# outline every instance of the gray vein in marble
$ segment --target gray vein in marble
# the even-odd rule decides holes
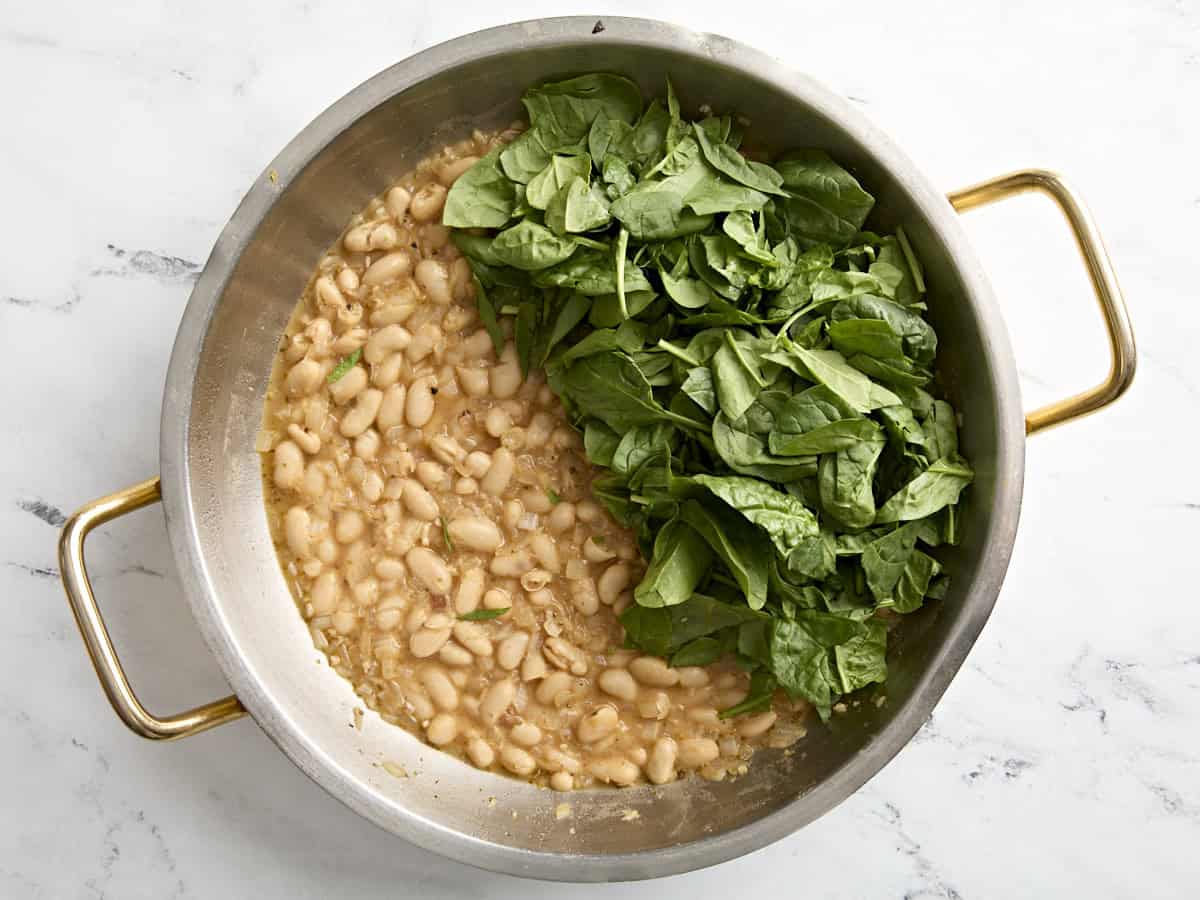
[[[33,566],[16,562],[7,562],[6,565],[19,570],[35,578],[50,579],[57,579],[61,575],[56,567]]]
[[[60,508],[41,500],[20,500],[16,503],[20,509],[33,515],[47,524],[55,528],[61,527],[66,521],[66,517]]]
[[[877,810],[873,813],[890,828],[894,831],[896,838],[895,848],[912,861],[918,882],[916,886],[905,890],[903,895],[904,900],[918,900],[918,898],[947,898],[947,900],[962,900],[962,894],[939,874],[933,862],[922,850],[921,843],[908,833],[904,826],[901,811],[895,803],[885,800],[882,810]]]
[[[31,309],[43,309],[57,313],[69,313],[81,302],[82,297],[78,289],[73,288],[69,297],[65,300],[55,301],[38,298],[23,297],[10,295],[2,297],[2,302],[6,305]]]
[[[95,276],[130,278],[144,275],[166,282],[193,281],[198,277],[200,268],[198,263],[184,258],[162,254],[148,250],[127,250],[109,243],[106,248],[119,264],[115,267],[97,267],[88,274]]]

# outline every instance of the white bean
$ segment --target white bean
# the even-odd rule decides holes
[[[511,671],[517,668],[525,657],[530,641],[529,632],[517,631],[502,640],[496,651],[496,662],[503,669]]]
[[[414,363],[421,361],[437,350],[443,338],[440,327],[436,324],[427,322],[419,327],[406,351],[407,359]]]
[[[674,780],[676,776],[675,766],[678,748],[674,740],[669,737],[661,737],[654,744],[644,768],[649,779],[652,783],[660,785]]]
[[[296,489],[300,486],[305,470],[303,454],[298,445],[289,440],[281,442],[274,450],[273,480],[276,486],[283,489]]]
[[[481,738],[476,737],[471,739],[467,745],[467,753],[472,762],[479,768],[485,769],[491,766],[495,760],[495,753],[492,747],[485,741]]]
[[[364,347],[363,356],[366,362],[372,365],[377,365],[393,352],[405,350],[413,340],[412,334],[400,324],[391,324],[374,332],[368,339]]]
[[[485,417],[485,429],[490,436],[499,439],[512,427],[513,423],[509,414],[502,406],[493,406],[487,413]]]
[[[536,746],[541,740],[543,735],[541,729],[534,724],[529,722],[521,722],[511,728],[509,732],[510,739],[515,743],[521,746],[528,748]]]
[[[450,744],[457,735],[458,727],[456,718],[448,713],[440,713],[431,720],[426,728],[426,736],[431,744],[440,747]]]
[[[433,594],[444,595],[449,593],[452,583],[452,575],[447,565],[437,553],[425,547],[414,547],[406,553],[405,561],[413,575]]]
[[[446,478],[446,470],[439,464],[429,460],[423,460],[417,464],[415,472],[418,481],[429,491],[440,490]]]
[[[288,397],[294,399],[312,394],[320,385],[323,379],[323,369],[319,362],[310,358],[304,358],[291,367],[285,379],[285,389]]]
[[[532,774],[537,768],[536,762],[528,752],[517,746],[509,744],[502,747],[500,754],[500,760],[503,766],[512,773],[519,776],[527,776]]]
[[[417,265],[414,272],[414,278],[432,302],[442,306],[448,306],[453,300],[449,284],[448,272],[444,264],[440,260],[432,259],[423,259]]]
[[[410,652],[417,658],[427,658],[432,656],[440,650],[449,639],[452,630],[448,627],[439,629],[422,628],[411,635],[409,643]]]
[[[628,586],[632,575],[631,567],[622,561],[609,566],[601,575],[598,580],[596,588],[600,601],[606,605],[612,605],[618,594]]]
[[[482,567],[475,567],[469,569],[462,575],[454,601],[455,612],[459,615],[465,615],[475,611],[478,607],[485,588],[486,577]]]
[[[610,695],[628,702],[633,702],[637,699],[638,687],[632,676],[625,669],[609,668],[599,674],[597,681],[599,688]]]
[[[337,515],[334,531],[335,538],[339,543],[350,544],[362,537],[366,529],[366,525],[361,513],[353,509],[341,510]]]
[[[719,756],[719,747],[714,740],[706,738],[688,738],[679,742],[677,754],[678,762],[681,767],[687,769],[695,769],[710,763]]]
[[[407,213],[412,197],[409,191],[399,185],[388,190],[385,199],[385,205],[389,213],[397,222],[401,222]]]
[[[464,393],[468,396],[476,398],[486,396],[490,389],[490,384],[487,370],[480,368],[470,368],[463,366],[456,366],[455,371],[457,380]]]
[[[406,387],[403,383],[393,383],[384,392],[376,418],[379,429],[385,430],[403,424],[405,415]]]
[[[409,210],[413,220],[418,223],[428,222],[440,216],[446,199],[447,191],[442,185],[435,183],[429,183],[424,186],[411,198]]]
[[[769,710],[756,715],[744,717],[738,720],[737,729],[739,735],[746,738],[758,737],[768,731],[775,723],[777,715],[774,711]]]
[[[552,790],[559,792],[567,792],[572,790],[574,786],[574,781],[573,777],[570,773],[563,771],[554,773],[551,777],[549,783]]]
[[[453,667],[466,667],[474,665],[474,656],[468,650],[454,643],[446,643],[440,650],[438,655],[440,660],[444,663]]]
[[[406,479],[403,486],[402,498],[406,508],[415,518],[425,521],[435,521],[439,516],[439,508],[436,500],[420,483],[412,479]]]
[[[491,464],[487,472],[480,480],[480,486],[484,492],[496,496],[503,494],[509,483],[515,470],[515,458],[511,451],[501,446],[492,455]]]
[[[314,615],[329,615],[336,609],[341,591],[341,576],[333,570],[326,570],[319,575],[314,582],[309,597],[313,610]]]
[[[311,518],[307,510],[299,506],[292,506],[285,515],[284,527],[286,542],[290,551],[299,559],[304,559],[310,556],[310,526]]]
[[[579,740],[588,744],[596,742],[615,731],[619,723],[619,716],[617,710],[611,706],[605,705],[597,708],[591,713],[580,720],[576,730]]]
[[[517,360],[509,362],[503,362],[491,368],[489,374],[490,387],[492,395],[499,399],[506,399],[515,396],[521,384],[521,371]]]
[[[459,468],[461,474],[477,479],[485,475],[491,464],[491,458],[488,453],[476,450],[468,454],[462,462]]]
[[[428,665],[420,671],[420,679],[434,703],[443,710],[450,711],[457,709],[459,702],[459,697],[457,689],[441,668],[433,665]]]
[[[342,435],[348,438],[356,437],[366,431],[374,421],[382,404],[383,392],[375,388],[371,388],[364,391],[357,397],[354,408],[343,415],[339,429]]]
[[[492,656],[493,650],[493,645],[482,626],[472,621],[459,621],[453,625],[453,632],[455,639],[474,655],[480,657]]]
[[[552,534],[560,534],[574,527],[576,515],[575,504],[567,501],[560,501],[546,517],[546,527]]]
[[[636,781],[638,774],[638,767],[628,760],[618,756],[609,756],[593,760],[588,767],[588,771],[595,777],[600,780],[620,786],[628,786]]]
[[[464,460],[467,455],[466,451],[455,437],[448,435],[436,435],[428,441],[431,452],[438,460],[447,465],[456,465]]]
[[[541,680],[535,692],[535,696],[538,702],[546,706],[556,706],[559,698],[567,693],[570,689],[572,682],[571,676],[565,672],[557,671],[549,674]]]
[[[519,577],[533,568],[533,561],[528,552],[522,549],[503,553],[499,553],[494,556],[489,566],[489,571],[494,575],[502,577]]]
[[[569,580],[569,592],[573,606],[583,614],[588,616],[593,615],[598,611],[600,602],[596,587],[590,577]]]
[[[529,535],[529,550],[532,551],[541,568],[557,576],[562,569],[562,561],[558,557],[558,546],[550,535],[539,532],[535,532]]]
[[[587,656],[576,646],[563,638],[555,636],[547,640],[544,649],[544,653],[552,664],[561,669],[565,669],[578,676],[586,675],[588,670]]]
[[[329,394],[336,404],[343,405],[356,397],[360,392],[366,388],[369,381],[367,371],[362,367],[357,365],[351,368],[329,386]]]
[[[515,697],[516,691],[515,682],[510,678],[506,678],[491,684],[481,697],[479,711],[480,719],[488,724],[494,724],[507,709]]]
[[[683,667],[676,670],[679,676],[679,683],[681,687],[688,688],[694,688],[706,686],[709,682],[709,676],[707,672],[704,668],[697,666]]]
[[[380,257],[371,264],[362,277],[362,284],[366,286],[374,286],[381,285],[407,275],[411,268],[412,264],[411,258],[406,251],[395,251]]]
[[[494,521],[478,516],[458,517],[451,520],[447,526],[451,539],[456,547],[461,546],[467,549],[487,553],[493,553],[500,548],[504,540],[503,535]]]
[[[409,425],[419,428],[427,424],[433,416],[434,410],[434,398],[432,392],[437,380],[434,376],[425,376],[415,380],[409,389],[406,404],[406,417]]]
[[[629,666],[630,671],[640,684],[653,687],[670,687],[676,685],[680,679],[677,671],[668,667],[665,661],[658,657],[644,656],[632,661]]]

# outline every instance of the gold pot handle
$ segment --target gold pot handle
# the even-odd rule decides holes
[[[172,740],[190,736],[241,717],[247,712],[236,697],[232,696],[163,718],[153,716],[139,701],[129,683],[113,646],[90,584],[84,558],[84,541],[92,528],[162,499],[160,479],[156,477],[84,505],[69,518],[63,528],[59,543],[59,562],[64,588],[96,673],[115,711],[127,727],[142,737],[153,740]]]
[[[1090,213],[1077,193],[1058,174],[1045,170],[1032,169],[1018,171],[982,182],[948,194],[949,203],[960,213],[1025,192],[1036,191],[1049,196],[1066,218],[1083,258],[1105,321],[1111,352],[1111,367],[1106,381],[1086,391],[1030,412],[1026,417],[1026,434],[1031,435],[1042,430],[1100,410],[1120,397],[1131,384],[1136,368],[1136,349],[1131,325],[1122,293],[1101,236]]]

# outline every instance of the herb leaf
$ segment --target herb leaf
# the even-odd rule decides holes
[[[361,357],[362,353],[361,348],[355,350],[350,354],[342,359],[327,376],[327,383],[332,384],[338,381],[356,365]]]

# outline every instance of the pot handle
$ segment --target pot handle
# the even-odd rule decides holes
[[[1090,213],[1079,195],[1056,173],[1038,168],[1009,173],[950,193],[947,198],[956,211],[964,212],[1028,191],[1042,192],[1053,200],[1066,219],[1081,253],[1103,315],[1110,345],[1111,363],[1109,374],[1104,382],[1083,392],[1032,411],[1025,416],[1027,436],[1097,411],[1117,400],[1131,384],[1136,368],[1136,349],[1132,328],[1122,293],[1101,236]]]
[[[66,594],[98,678],[114,710],[128,728],[142,737],[153,740],[173,740],[190,736],[246,715],[246,710],[234,695],[164,718],[155,717],[139,701],[129,683],[113,646],[90,584],[84,558],[84,541],[92,528],[162,499],[160,479],[156,477],[83,505],[64,524],[59,543],[59,557],[61,576]]]

